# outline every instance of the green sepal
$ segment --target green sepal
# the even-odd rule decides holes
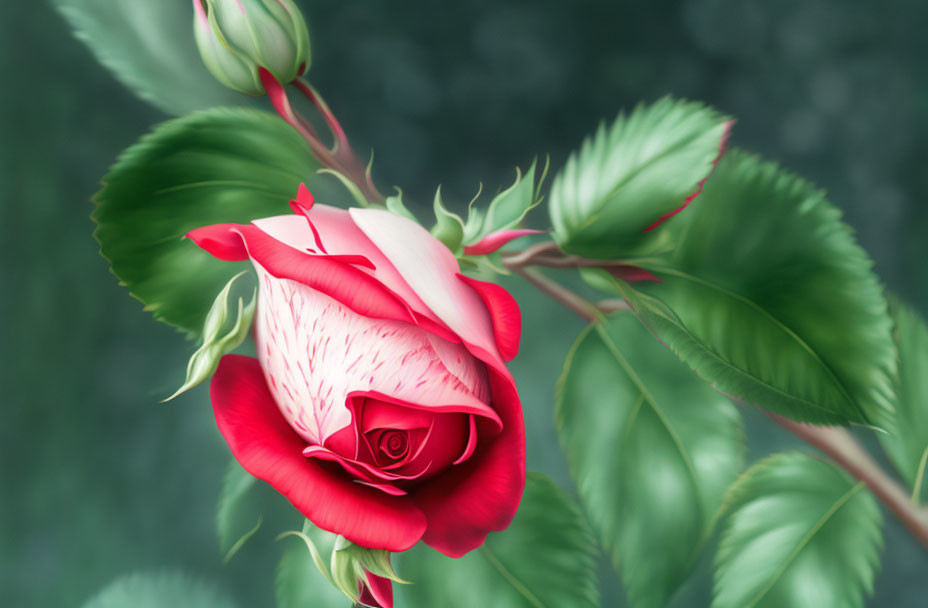
[[[441,195],[441,188],[440,185],[436,191],[433,203],[433,207],[436,218],[436,223],[430,233],[447,246],[455,255],[459,255],[462,251],[461,247],[464,234],[464,222],[458,215],[451,212],[445,207]]]
[[[548,171],[549,159],[546,161],[537,185],[535,180],[536,158],[523,176],[520,168],[516,167],[516,179],[511,186],[494,197],[485,212],[471,204],[467,221],[463,228],[463,242],[468,245],[476,243],[489,234],[496,231],[510,229],[520,224],[528,213],[541,202],[540,190]]]
[[[352,602],[357,602],[359,598],[359,585],[364,582],[366,571],[402,584],[409,584],[397,575],[390,563],[390,553],[385,550],[370,549],[354,544],[342,536],[322,530],[307,519],[304,523],[302,531],[291,531],[281,534],[278,539],[293,536],[300,538],[305,544],[315,565],[324,578],[333,585]]]
[[[418,223],[418,219],[415,216],[405,205],[402,199],[403,193],[401,189],[397,187],[396,190],[396,194],[386,198],[385,202],[385,206],[387,210],[396,215],[399,215]]]
[[[326,174],[331,175],[336,178],[341,185],[346,189],[355,201],[362,207],[366,207],[370,204],[361,190],[353,181],[343,174],[333,169],[327,168],[322,168],[317,170],[317,174]]]
[[[185,383],[173,394],[162,401],[167,402],[196,386],[211,376],[217,368],[220,359],[240,346],[247,336],[253,320],[257,299],[256,290],[248,306],[244,305],[243,300],[238,298],[236,321],[225,335],[219,335],[229,316],[228,304],[230,290],[233,284],[245,271],[233,277],[219,293],[206,317],[203,332],[203,343],[192,355],[187,366]]]

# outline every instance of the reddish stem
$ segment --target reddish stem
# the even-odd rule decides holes
[[[339,173],[357,185],[368,202],[381,202],[385,199],[376,188],[364,167],[352,152],[345,135],[334,116],[321,99],[319,101],[325,109],[323,113],[331,129],[333,124],[337,126],[338,131],[333,130],[342,145],[337,145],[333,151],[322,143],[311,124],[293,109],[284,87],[268,70],[259,67],[259,76],[272,104],[279,115],[307,141],[314,156],[322,165]]]

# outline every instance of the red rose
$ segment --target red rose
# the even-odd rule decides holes
[[[504,364],[518,349],[522,321],[516,303],[502,287],[461,276],[455,255],[415,222],[383,210],[313,206],[310,193],[301,187],[294,215],[265,218],[248,225],[224,224],[195,229],[188,236],[217,259],[253,261],[260,285],[255,327],[258,359],[235,355],[224,356],[212,381],[211,394],[217,424],[237,460],[251,474],[270,483],[314,524],[366,547],[402,552],[421,540],[448,556],[458,557],[481,545],[489,532],[506,528],[517,510],[525,480],[525,450],[522,411],[514,382]]]

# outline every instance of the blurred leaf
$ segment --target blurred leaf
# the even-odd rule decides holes
[[[398,598],[397,605],[421,608],[440,606],[451,608],[490,608],[589,607],[600,606],[595,563],[596,554],[595,543],[581,514],[570,498],[545,476],[530,473],[518,513],[507,531],[491,533],[483,546],[458,559],[448,558],[422,544],[407,552],[396,556],[398,573],[412,584],[393,586]]]
[[[632,252],[650,236],[645,231],[663,217],[682,207],[689,196],[698,191],[700,181],[707,177],[718,157],[729,127],[728,119],[703,104],[665,98],[649,106],[640,105],[627,117],[623,112],[609,128],[602,123],[593,137],[585,140],[579,152],[573,154],[554,179],[549,196],[550,213],[556,240],[566,252],[601,259],[619,258]]]
[[[195,44],[193,29],[193,6],[189,0],[51,0],[74,30],[75,36],[86,44],[100,63],[109,69],[119,81],[139,96],[170,115],[179,115],[215,106],[247,103],[250,98],[223,87],[205,68]]]
[[[157,318],[194,334],[201,331],[207,313],[215,297],[232,276],[249,265],[219,261],[183,237],[188,231],[205,225],[230,222],[243,223],[262,217],[290,213],[288,203],[303,180],[314,190],[319,165],[300,136],[278,117],[260,111],[241,109],[212,109],[165,123],[124,152],[104,180],[104,187],[96,196],[97,207],[92,217],[98,224],[96,236],[113,272]],[[317,199],[325,199],[316,191]]]
[[[716,556],[716,578],[713,608],[852,608],[864,606],[864,597],[872,592],[882,542],[880,510],[862,482],[858,483],[829,463],[798,453],[784,453],[770,457],[754,467],[739,480],[726,501],[730,510]]]
[[[624,583],[631,607],[664,607],[675,590],[686,580],[708,537],[724,493],[743,467],[743,439],[738,411],[731,402],[708,385],[647,332],[632,314],[612,314],[606,323],[589,326],[581,335],[568,356],[557,394],[557,427],[581,501]]]
[[[246,499],[251,491],[256,486],[257,480],[240,466],[237,461],[231,460],[224,475],[217,510],[216,519],[217,533],[221,552],[226,560],[231,559],[233,547],[238,548],[240,542],[250,536],[250,532],[260,523],[263,517]]]
[[[855,242],[850,228],[840,220],[840,212],[807,182],[777,167],[740,152],[728,153],[694,205],[663,228],[677,245],[670,254],[628,261],[654,273],[662,282],[616,283],[645,324],[719,391],[798,421],[844,424],[855,422],[885,427],[891,425],[892,387],[895,359],[885,298],[866,254]]]
[[[881,444],[909,485],[917,490],[913,495],[920,501],[925,486],[924,477],[925,462],[928,457],[928,327],[915,311],[895,300],[891,300],[891,312],[895,323],[894,338],[898,349],[899,365],[896,387],[895,418],[894,434],[878,434]]]
[[[321,572],[321,568],[328,570],[328,559],[334,548],[334,535],[332,546],[321,546],[317,544],[313,548],[318,554],[314,557],[306,541],[314,526],[307,520],[301,533],[281,540],[286,543],[286,549],[277,567],[276,578],[276,592],[277,608],[348,608],[352,602]],[[312,539],[311,543],[317,543],[319,539]]]
[[[84,604],[83,608],[233,608],[236,604],[212,587],[181,573],[164,572],[162,573],[138,573],[122,577],[113,582]]]

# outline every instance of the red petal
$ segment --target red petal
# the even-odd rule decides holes
[[[494,439],[483,441],[487,436],[483,432],[475,454],[466,462],[456,466],[415,493],[413,498],[417,506],[426,514],[429,525],[422,540],[442,553],[451,557],[459,557],[480,546],[490,532],[507,528],[518,508],[525,482],[525,441],[521,405],[512,379],[491,367],[489,371],[493,402],[503,422],[503,432]]]
[[[243,241],[237,230],[244,227],[240,224],[226,223],[206,226],[192,230],[186,234],[194,243],[218,259],[226,261],[242,261],[248,259],[248,254]]]
[[[366,584],[362,585],[362,589],[360,600],[362,604],[379,608],[393,608],[393,601],[392,580],[378,576],[365,570]]]
[[[464,251],[465,255],[485,255],[496,251],[511,241],[521,237],[533,234],[541,234],[547,231],[527,229],[521,229],[519,230],[503,230],[491,233],[473,245],[465,246]]]
[[[506,362],[510,360],[518,354],[521,332],[521,314],[518,304],[508,291],[494,283],[477,280],[459,273],[460,278],[474,289],[483,301],[489,311],[493,326],[495,339],[501,355]]]
[[[289,426],[280,413],[269,392],[257,360],[247,356],[227,355],[222,359],[211,383],[211,398],[218,427],[237,461],[252,475],[267,482],[290,501],[303,515],[325,530],[345,536],[348,540],[366,547],[396,551],[406,551],[422,537],[427,523],[423,514],[407,497],[391,496],[352,481],[316,461],[304,457],[301,452],[307,445]]]
[[[248,225],[237,228],[251,258],[275,278],[293,280],[327,295],[340,302],[357,313],[368,317],[413,322],[412,313],[402,301],[375,278],[334,256],[314,255],[302,252],[282,243],[256,226]]]

